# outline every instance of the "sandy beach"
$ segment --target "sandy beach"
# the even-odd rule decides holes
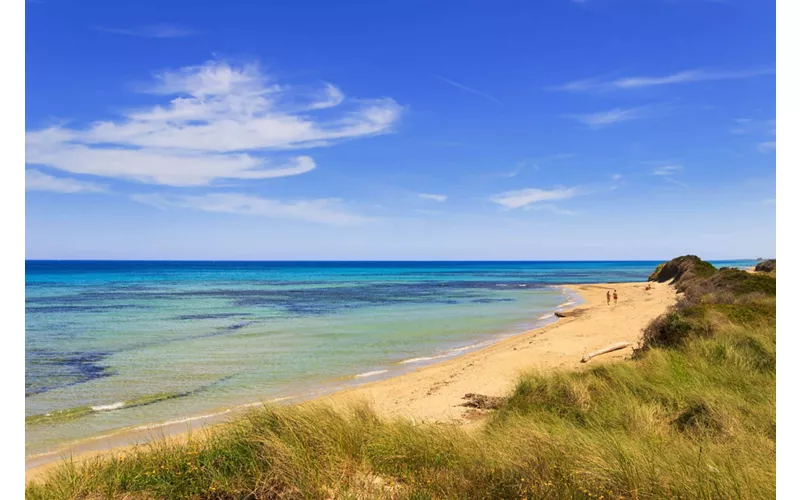
[[[643,328],[676,301],[675,289],[665,284],[651,283],[652,289],[646,290],[647,283],[631,283],[574,285],[567,287],[579,294],[583,301],[567,316],[552,324],[507,338],[482,349],[392,378],[369,383],[313,400],[341,407],[356,401],[366,401],[382,416],[389,418],[411,418],[418,422],[446,422],[471,425],[480,420],[480,412],[462,406],[464,394],[475,393],[490,396],[503,396],[512,390],[519,375],[525,371],[579,369],[601,363],[620,360],[630,356],[631,347],[596,357],[587,363],[579,362],[585,354],[618,342],[638,343]],[[60,452],[58,456],[67,456],[71,451],[76,461],[144,441],[145,435],[122,432],[114,437],[95,441],[94,449],[80,448]],[[59,463],[54,460],[28,460],[26,464],[26,480],[32,480]],[[616,290],[620,300],[606,304],[606,292]]]
[[[503,396],[512,390],[519,375],[525,371],[578,369],[595,364],[623,359],[631,355],[632,348],[623,349],[597,357],[584,364],[579,361],[585,354],[618,342],[638,343],[643,328],[675,302],[676,296],[673,288],[665,284],[653,283],[651,290],[645,290],[646,283],[576,285],[568,287],[580,295],[584,302],[571,311],[577,315],[560,319],[555,323],[508,338],[480,350],[409,373],[389,379],[364,385],[320,399],[339,406],[357,400],[367,400],[379,414],[388,417],[406,417],[421,421],[469,423],[474,420],[475,411],[461,406],[465,393],[475,393],[490,396]],[[606,293],[617,289],[619,302],[606,305]]]

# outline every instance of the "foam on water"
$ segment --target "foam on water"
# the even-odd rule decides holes
[[[370,371],[354,375],[354,378],[365,378],[374,376],[386,373],[389,371],[385,369],[383,370],[378,370]]]
[[[89,407],[94,411],[97,412],[114,410],[122,408],[127,404],[124,402],[117,402],[112,404],[104,405],[93,406]]]

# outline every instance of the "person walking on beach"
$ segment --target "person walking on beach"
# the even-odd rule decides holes
[[[613,295],[613,297],[615,305],[617,304],[618,297],[617,292],[618,291],[614,290]]]
[[[607,291],[607,296],[606,294],[607,300],[607,304],[610,305],[611,297],[611,292],[609,291]]]

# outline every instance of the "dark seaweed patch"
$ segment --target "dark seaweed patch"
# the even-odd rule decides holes
[[[118,304],[116,305],[63,305],[41,306],[26,306],[26,313],[54,313],[77,312],[96,312],[112,310],[135,309],[144,309],[148,307],[146,306],[134,304]]]
[[[289,288],[260,290],[256,289],[219,289],[171,292],[167,294],[175,298],[196,297],[212,297],[230,301],[234,307],[272,307],[282,309],[286,314],[302,316],[328,314],[357,308],[406,303],[411,304],[458,304],[471,299],[481,299],[482,292],[486,290],[496,291],[498,284],[494,281],[452,281],[450,282],[381,283],[347,284],[339,286],[329,287],[294,289]],[[507,283],[508,290],[525,288],[529,290],[543,288],[540,284],[523,282]],[[512,299],[488,299],[491,301]]]
[[[39,349],[29,349],[26,353],[26,397],[50,391],[55,389],[67,387],[114,375],[114,372],[107,367],[99,364],[111,354],[97,351],[81,352],[55,352]],[[30,376],[33,372],[34,376]]]
[[[132,287],[100,287],[82,290],[77,293],[46,297],[29,297],[26,301],[27,311],[33,313],[91,312],[138,307],[148,307],[134,303],[142,300],[155,301],[181,300],[185,298],[214,298],[229,302],[231,307],[271,307],[283,310],[285,314],[301,316],[329,314],[352,309],[404,303],[413,304],[456,304],[473,299],[481,299],[484,291],[497,291],[501,284],[507,290],[524,288],[530,290],[543,287],[536,282],[518,281],[499,283],[495,280],[464,280],[436,281],[432,280],[415,282],[379,282],[363,283],[345,282],[335,286],[322,282],[310,282],[301,287],[292,287],[295,283],[276,287],[270,282],[271,288],[263,289],[261,281],[252,288],[184,290],[171,290],[163,288]],[[239,316],[245,313],[202,313],[179,315],[178,319],[207,319]],[[319,284],[319,288],[306,288],[310,284]],[[239,286],[252,284],[243,281]]]
[[[238,323],[230,325],[228,325],[222,328],[223,330],[228,331],[233,331],[237,330],[254,323],[255,322],[241,322],[243,323]]]

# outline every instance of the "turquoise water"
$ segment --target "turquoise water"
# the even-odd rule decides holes
[[[26,266],[26,415],[41,419],[25,426],[28,455],[52,450],[66,443],[127,428],[201,415],[234,405],[285,398],[300,398],[396,374],[476,349],[497,339],[551,322],[554,310],[574,304],[577,299],[556,285],[574,283],[643,281],[659,262],[322,262],[171,262],[27,261]],[[754,266],[753,261],[717,262],[717,266]],[[72,409],[69,418],[54,412]]]

